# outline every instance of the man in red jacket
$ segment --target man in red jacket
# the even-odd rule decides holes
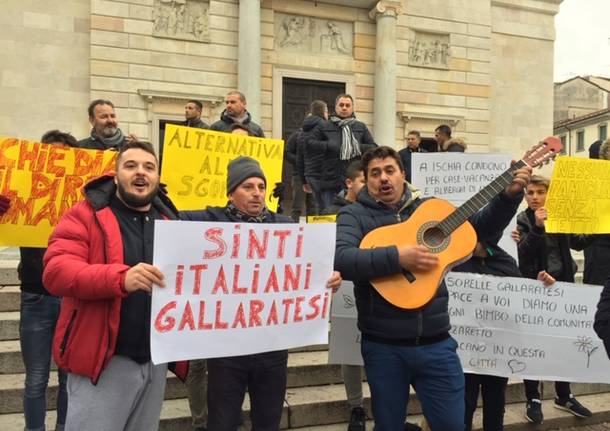
[[[163,274],[152,265],[154,219],[177,219],[177,211],[169,199],[159,191],[159,166],[154,150],[149,143],[134,141],[124,144],[118,155],[115,175],[102,176],[85,186],[85,201],[78,203],[64,215],[51,236],[45,257],[44,284],[51,293],[63,298],[53,344],[54,359],[60,367],[68,372],[68,389],[69,403],[65,431],[109,430],[157,430],[164,393],[167,365],[152,365],[150,354],[150,294],[153,284],[164,286]]]

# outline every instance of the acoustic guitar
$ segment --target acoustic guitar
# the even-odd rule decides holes
[[[377,228],[367,234],[361,242],[360,249],[369,249],[379,247],[396,246],[400,248],[405,246],[422,245],[439,257],[439,264],[432,270],[425,272],[404,270],[400,273],[371,280],[372,285],[382,297],[395,306],[405,309],[417,309],[428,303],[434,296],[439,285],[446,274],[452,267],[469,259],[477,243],[477,236],[468,218],[482,208],[513,181],[512,172],[525,166],[536,167],[554,158],[562,148],[561,141],[554,137],[548,137],[527,151],[524,157],[456,209],[452,204],[444,200],[434,198],[424,201],[408,219],[403,222]]]

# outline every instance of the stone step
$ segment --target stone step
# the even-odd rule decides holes
[[[20,290],[19,286],[15,285],[0,285],[0,312],[15,311],[20,311]]]
[[[610,394],[579,396],[580,401],[592,410],[594,416],[585,419],[576,417],[564,411],[553,408],[553,400],[547,400],[543,402],[544,423],[540,425],[533,425],[524,418],[524,403],[506,404],[504,428],[505,431],[543,430],[580,431],[605,431],[610,430]],[[295,431],[346,431],[349,423],[345,422],[331,424],[299,427]],[[482,422],[481,409],[478,409],[473,420],[473,431],[482,431]],[[407,420],[412,423],[420,424],[423,418],[420,414],[408,416]],[[367,430],[372,430],[375,422],[370,419],[367,423]]]
[[[19,340],[19,331],[20,311],[0,311],[0,340]]]
[[[343,398],[333,401],[333,397],[344,396],[342,385],[330,385],[325,387],[311,387],[296,394],[287,393],[281,425],[281,429],[293,429],[299,431],[346,431],[349,412]],[[552,400],[543,401],[544,424],[536,426],[529,424],[524,417],[524,403],[507,404],[506,408],[504,429],[507,431],[540,430],[600,431],[604,429],[594,425],[610,422],[610,394],[585,395],[578,398],[581,402],[592,410],[593,416],[587,419],[577,418],[567,412],[553,408]],[[162,411],[160,431],[180,431],[190,429],[190,413],[186,399],[165,400]],[[0,428],[4,431],[21,431],[24,426],[23,415],[18,413],[0,415]],[[419,424],[423,417],[419,413],[417,403],[411,402],[408,421]],[[481,431],[481,413],[479,408],[475,414],[473,430]],[[51,430],[55,419],[55,411],[48,411],[47,424]],[[367,429],[373,430],[373,421],[367,421]],[[247,413],[249,409],[247,400],[244,406]],[[370,413],[370,407],[366,404],[365,409]],[[328,408],[319,405],[331,404]],[[365,384],[365,395],[369,393]]]
[[[290,353],[288,363],[287,384],[289,391],[293,388],[300,388],[308,386],[322,386],[332,384],[340,384],[342,380],[339,365],[327,365],[327,351],[312,351]],[[22,399],[25,376],[22,363],[20,372],[9,374],[0,374],[0,413],[12,413],[22,411]],[[186,387],[172,373],[168,373],[168,380],[166,394],[166,399],[182,398],[187,396]],[[47,394],[50,408],[54,408],[57,388],[57,373],[52,371]],[[21,357],[19,353],[19,362],[21,362]]]
[[[302,362],[302,367],[307,370],[305,377],[313,382],[312,384],[319,384],[315,382],[329,378],[326,373],[330,372],[333,377],[331,380],[325,383],[337,382],[340,377],[340,365],[327,365],[327,357],[328,345],[313,345],[290,350],[290,358],[299,356],[293,356],[299,354],[315,353],[324,354],[319,358],[314,355],[312,357],[316,357],[315,363]],[[21,355],[19,340],[5,340],[0,342],[0,375],[5,374],[15,374],[24,373],[25,371]],[[52,364],[52,368],[55,369],[55,364]],[[295,359],[289,359],[289,363]]]

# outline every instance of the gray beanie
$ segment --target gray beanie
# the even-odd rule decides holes
[[[261,178],[266,184],[266,179],[258,161],[252,158],[244,156],[241,156],[229,162],[227,169],[227,194],[232,192],[243,182],[247,179],[253,177]]]

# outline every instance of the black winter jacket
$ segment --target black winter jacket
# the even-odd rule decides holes
[[[412,150],[411,148],[408,147],[401,149],[398,153],[401,159],[405,173],[406,180],[410,183],[412,182],[412,155],[414,152],[427,153],[427,151],[421,147],[416,150]]]
[[[184,126],[195,128],[204,129],[208,129],[211,127],[200,118],[196,118],[198,119],[190,120],[186,120],[180,124]]]
[[[304,185],[307,183],[306,178],[321,179],[322,175],[322,166],[324,158],[324,154],[313,150],[317,144],[310,142],[316,138],[316,130],[322,127],[326,122],[323,117],[312,115],[304,119],[302,126],[302,133],[298,136],[297,151],[297,169]]]
[[[210,126],[210,130],[225,132],[230,132],[230,127],[235,121],[230,117],[226,113],[225,109],[221,114],[220,120],[216,121]],[[250,113],[246,111],[247,117],[242,124],[250,129],[254,134],[256,136],[264,138],[265,136],[263,131],[261,127],[256,122],[252,121]]]
[[[316,127],[313,133],[314,137],[308,142],[307,151],[322,157],[321,178],[320,189],[331,189],[339,190],[343,188],[344,183],[345,171],[351,160],[340,160],[340,151],[342,143],[342,129],[329,121],[325,121],[320,127]],[[359,121],[355,121],[351,127],[354,135],[360,145],[361,154],[363,154],[368,150],[377,146],[370,132],[365,124]]]
[[[594,320],[594,329],[599,338],[603,341],[607,355],[610,359],[610,279],[606,279],[597,307],[597,311]]]
[[[448,332],[450,328],[448,309],[448,294],[444,281],[440,285],[434,298],[422,308],[414,310],[405,310],[390,304],[370,284],[370,279],[400,273],[402,269],[399,263],[398,250],[395,246],[366,249],[359,249],[359,245],[366,234],[376,228],[400,222],[409,218],[423,200],[418,198],[419,192],[408,185],[410,199],[398,211],[374,200],[365,187],[358,193],[357,202],[340,209],[337,221],[337,242],[335,258],[335,269],[341,272],[343,279],[354,281],[358,316],[358,325],[365,338],[387,341],[390,344],[439,337]],[[507,226],[515,213],[523,195],[511,198],[503,192],[470,219],[481,242],[497,237],[497,232]]]
[[[292,166],[293,170],[293,175],[298,175],[297,164],[298,142],[298,136],[302,133],[302,129],[298,129],[289,136],[285,143],[284,150],[284,161],[288,163]]]
[[[605,234],[603,235],[594,235],[595,242],[584,249],[584,268],[583,281],[588,284],[603,285],[610,276],[610,235]]]
[[[591,242],[592,236],[580,235],[554,234],[546,233],[544,228],[540,228],[531,222],[526,213],[531,210],[527,209],[517,215],[517,228],[520,234],[520,240],[518,246],[519,265],[522,275],[527,278],[536,279],[539,272],[543,270],[547,272],[559,281],[574,282],[573,277],[577,270],[577,264],[570,255],[569,259],[571,267],[565,272],[559,242],[566,238],[570,249],[581,250]]]

